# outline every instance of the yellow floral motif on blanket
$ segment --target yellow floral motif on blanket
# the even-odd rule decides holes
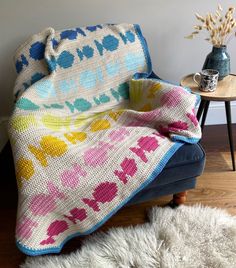
[[[71,117],[65,117],[63,118],[61,117],[48,114],[44,115],[41,120],[43,121],[42,122],[46,127],[55,131],[57,131],[61,129],[62,127],[68,129],[68,130],[70,129],[71,121]]]
[[[161,84],[159,83],[157,83],[153,85],[148,89],[149,94],[148,92],[147,98],[155,98],[155,93],[162,88]]]
[[[82,114],[77,117],[74,122],[74,127],[78,128],[79,127],[83,126],[87,124],[89,124],[89,122],[93,122],[92,121],[100,116],[104,115],[107,113],[105,112],[99,112],[101,113],[91,114]]]
[[[70,133],[65,133],[64,135],[68,141],[72,143],[72,144],[76,144],[78,142],[76,141],[81,141],[81,142],[85,140],[87,138],[87,134],[84,132],[68,132]]]
[[[22,187],[22,179],[28,180],[33,176],[35,171],[34,170],[33,162],[31,160],[20,157],[16,163],[16,176],[18,183],[19,187]]]
[[[74,127],[77,128],[85,125],[90,123],[93,124],[93,120],[95,120],[99,117],[103,116],[108,115],[115,121],[117,121],[120,116],[123,112],[123,110],[119,110],[117,111],[109,111],[101,112],[94,114],[86,115],[86,114],[78,116],[73,123]],[[96,124],[95,122],[94,124]]]
[[[38,159],[42,166],[46,167],[47,166],[48,166],[47,158],[46,157],[47,155],[53,157],[58,157],[64,154],[67,150],[67,145],[64,141],[59,139],[59,138],[49,135],[50,136],[45,136],[41,138],[40,144],[41,148],[38,148],[32,145],[29,145],[28,147],[31,153]]]
[[[123,110],[120,110],[116,111],[111,111],[108,113],[111,118],[115,121],[117,121],[121,115],[122,115],[124,111]]]
[[[94,132],[102,130],[109,129],[111,126],[109,121],[105,119],[98,119],[100,120],[95,120],[97,121],[92,122],[91,127],[91,131]]]
[[[26,130],[32,125],[32,126],[36,126],[37,124],[35,117],[32,115],[25,115],[23,116],[15,116],[12,120],[12,127],[17,131],[22,132]]]
[[[74,123],[74,127],[78,128],[79,127],[84,125],[87,124],[89,117],[84,115],[80,115],[75,119]]]

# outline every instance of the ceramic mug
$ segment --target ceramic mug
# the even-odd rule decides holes
[[[198,84],[200,90],[206,92],[212,92],[216,90],[217,85],[219,76],[219,72],[217,70],[211,69],[204,69],[199,73],[195,73],[193,77],[194,82]],[[197,78],[197,77],[199,77],[198,81]]]

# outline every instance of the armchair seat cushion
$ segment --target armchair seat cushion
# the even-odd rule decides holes
[[[171,183],[176,181],[181,180],[187,177],[195,177],[201,175],[203,166],[205,161],[205,154],[202,148],[199,144],[186,144],[180,148],[172,157],[165,167],[161,173],[154,182],[146,187],[152,188],[156,185],[163,185]],[[193,165],[197,167],[193,168]]]

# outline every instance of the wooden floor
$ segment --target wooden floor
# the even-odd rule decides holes
[[[232,214],[236,215],[236,172],[232,171],[231,157],[229,151],[228,139],[226,126],[210,126],[205,128],[204,133],[204,137],[202,140],[202,144],[206,152],[207,157],[205,170],[203,175],[199,177],[196,189],[189,191],[188,194],[187,204],[190,205],[198,203],[215,207],[223,208]],[[11,156],[9,147],[6,147],[0,156],[1,185],[0,190],[0,210],[1,214],[0,223],[0,268],[14,268],[19,266],[23,261],[25,257],[15,246],[14,235],[17,197],[14,175],[12,168]],[[172,198],[168,196],[163,198],[142,204],[123,208],[104,225],[100,230],[107,230],[109,227],[134,225],[147,222],[146,211],[153,206],[158,205],[163,205]],[[67,243],[62,253],[67,253],[72,251],[80,246],[82,239],[77,238]],[[233,135],[236,144],[236,124],[233,127]]]

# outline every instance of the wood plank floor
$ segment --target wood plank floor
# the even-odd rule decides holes
[[[196,189],[189,191],[188,194],[187,204],[190,205],[197,203],[225,209],[232,214],[236,215],[236,172],[232,171],[231,157],[229,151],[228,139],[226,125],[219,126],[209,126],[205,128],[202,143],[207,155],[206,166],[203,175],[199,177]],[[12,268],[19,267],[19,264],[22,263],[25,257],[15,246],[14,236],[17,196],[14,175],[12,168],[11,153],[8,146],[6,147],[0,156],[1,185],[0,190],[0,210],[1,214],[0,223],[0,268]],[[124,226],[139,224],[147,221],[147,213],[148,209],[155,205],[162,206],[170,200],[171,196],[166,197],[141,204],[123,208],[104,225],[100,230],[106,230],[111,227]],[[82,239],[78,238],[67,243],[62,253],[68,253],[80,247]],[[236,124],[233,127],[233,135],[236,144]]]

